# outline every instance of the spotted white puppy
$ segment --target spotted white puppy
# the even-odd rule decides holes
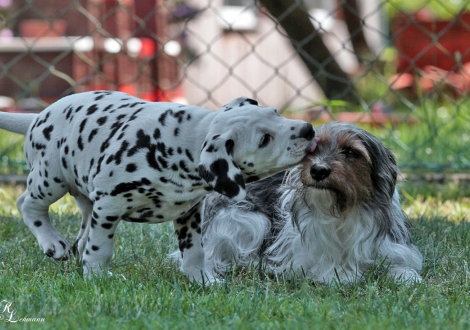
[[[48,211],[50,205],[68,192],[73,195],[82,213],[82,227],[73,250],[82,258],[85,275],[105,273],[113,254],[113,237],[119,221],[155,223],[173,221],[180,251],[183,255],[182,268],[189,278],[200,282],[214,279],[204,264],[204,254],[201,244],[201,202],[205,195],[213,191],[223,194],[234,200],[245,198],[245,181],[269,175],[299,162],[314,145],[314,131],[311,125],[301,121],[289,120],[279,115],[275,109],[259,107],[256,101],[246,98],[237,98],[216,112],[199,107],[168,103],[147,102],[120,92],[96,91],[67,96],[51,105],[38,115],[0,114],[0,128],[26,135],[25,155],[30,168],[26,191],[19,197],[17,204],[26,224],[34,234],[45,254],[57,260],[69,259],[69,244],[50,222]]]

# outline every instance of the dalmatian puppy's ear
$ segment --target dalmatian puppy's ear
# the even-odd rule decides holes
[[[230,133],[222,135],[208,135],[204,143],[201,151],[199,167],[199,176],[205,180],[215,191],[224,195],[236,201],[243,200],[246,195],[245,184],[241,170],[232,158],[233,149],[235,144],[234,140],[230,137]]]
[[[223,111],[223,112],[232,110],[234,108],[241,107],[248,104],[259,106],[257,101],[247,97],[240,97],[233,100],[227,104],[222,107],[219,111]]]

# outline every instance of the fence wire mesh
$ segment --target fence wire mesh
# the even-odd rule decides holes
[[[0,0],[0,108],[5,111],[38,111],[59,98],[72,93],[101,89],[120,90],[151,101],[185,102],[216,109],[234,98],[242,95],[257,99],[261,105],[276,106],[287,116],[301,118],[319,124],[333,120],[355,122],[377,135],[393,150],[403,171],[466,172],[470,169],[469,133],[470,105],[468,94],[470,87],[470,14],[464,1],[426,0],[421,1],[383,0],[212,0]],[[0,153],[4,166],[23,168],[25,164],[2,149]]]

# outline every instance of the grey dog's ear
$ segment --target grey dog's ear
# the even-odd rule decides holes
[[[367,148],[368,152],[371,157],[372,171],[371,175],[377,197],[381,199],[384,203],[388,203],[393,197],[395,191],[398,172],[397,164],[394,156],[391,151],[387,148],[374,136],[364,131],[362,138],[363,142]]]
[[[220,110],[225,112],[226,111],[232,110],[233,108],[242,107],[248,104],[254,105],[258,106],[258,102],[255,100],[245,97],[240,97],[233,100],[227,104],[223,106]]]
[[[223,135],[213,135],[209,134],[206,138],[201,151],[199,167],[199,176],[205,180],[214,190],[236,201],[243,200],[246,195],[245,184],[241,170],[234,161],[232,157],[233,148],[235,144],[234,140],[230,136],[230,132]]]

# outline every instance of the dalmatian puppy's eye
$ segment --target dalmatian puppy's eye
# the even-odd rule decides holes
[[[273,137],[269,134],[264,134],[259,145],[259,148],[263,148],[267,146],[271,141]]]

